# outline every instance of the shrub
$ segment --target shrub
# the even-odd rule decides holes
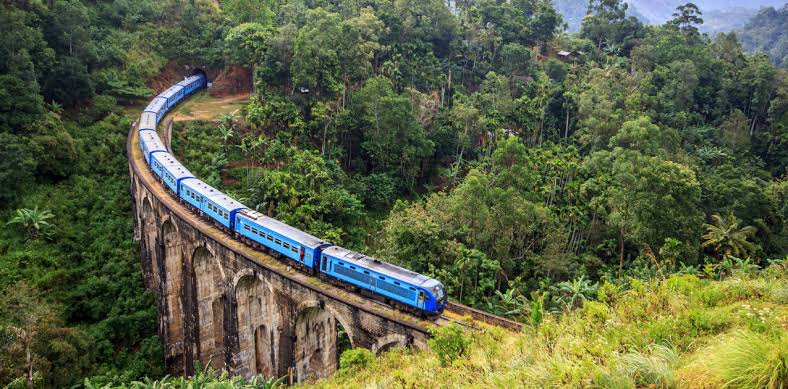
[[[346,349],[340,356],[340,370],[362,369],[368,367],[374,362],[375,358],[374,354],[371,351],[364,348]]]
[[[464,355],[467,351],[471,341],[465,334],[461,326],[455,323],[432,331],[432,337],[429,341],[429,345],[437,355],[442,366],[450,365],[453,361],[459,357]]]
[[[633,379],[638,387],[653,387],[652,385],[662,388],[675,387],[677,384],[674,374],[673,369],[679,362],[679,357],[675,350],[671,347],[660,345],[652,345],[648,353],[634,352],[627,354],[621,359],[619,369],[629,377]]]
[[[600,287],[597,292],[597,296],[598,300],[602,302],[607,304],[615,302],[621,294],[621,288],[615,284],[608,281],[605,281]]]
[[[699,358],[698,363],[703,364],[710,373],[721,381],[725,387],[736,388],[784,388],[788,383],[788,337],[783,333],[776,340],[768,336],[745,330],[739,330],[721,338],[718,343],[712,346]]]
[[[609,310],[606,304],[600,302],[592,301],[585,301],[583,307],[586,317],[590,322],[600,324],[604,323],[607,319],[609,315]]]

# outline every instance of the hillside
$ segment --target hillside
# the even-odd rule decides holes
[[[737,35],[743,46],[747,51],[751,52],[766,53],[776,66],[785,67],[788,63],[788,3],[781,8],[776,9],[771,7],[762,9],[741,29],[737,31]]]

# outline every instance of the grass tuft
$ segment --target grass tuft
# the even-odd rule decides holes
[[[783,333],[777,338],[747,330],[737,330],[722,337],[699,356],[695,363],[706,367],[709,376],[714,377],[724,388],[759,388],[780,389],[788,387],[788,337]]]

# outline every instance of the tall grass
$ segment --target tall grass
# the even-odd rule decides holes
[[[779,389],[788,388],[788,336],[783,332],[778,338],[746,330],[737,330],[720,338],[718,342],[707,349],[695,363],[704,365],[710,375],[716,377],[725,388],[760,388]]]
[[[673,347],[654,343],[646,352],[632,351],[622,356],[613,370],[609,372],[602,370],[597,372],[594,377],[594,384],[604,388],[630,388],[634,387],[653,388],[673,388],[679,386],[674,371],[681,359]]]

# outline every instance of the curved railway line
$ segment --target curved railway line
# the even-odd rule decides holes
[[[203,219],[199,217],[174,194],[165,187],[149,168],[138,145],[139,140],[138,121],[135,121],[130,129],[127,141],[127,150],[130,170],[138,178],[140,183],[170,211],[199,231],[234,252],[304,287],[312,290],[326,297],[352,306],[356,309],[393,321],[420,333],[429,334],[431,328],[456,323],[466,328],[480,329],[479,323],[502,327],[512,331],[521,331],[522,324],[498,316],[449,301],[442,315],[426,319],[404,313],[385,303],[365,297],[298,271],[268,254],[254,249]],[[167,123],[162,117],[162,124]],[[170,137],[162,136],[163,140]],[[161,132],[162,125],[157,132]]]

